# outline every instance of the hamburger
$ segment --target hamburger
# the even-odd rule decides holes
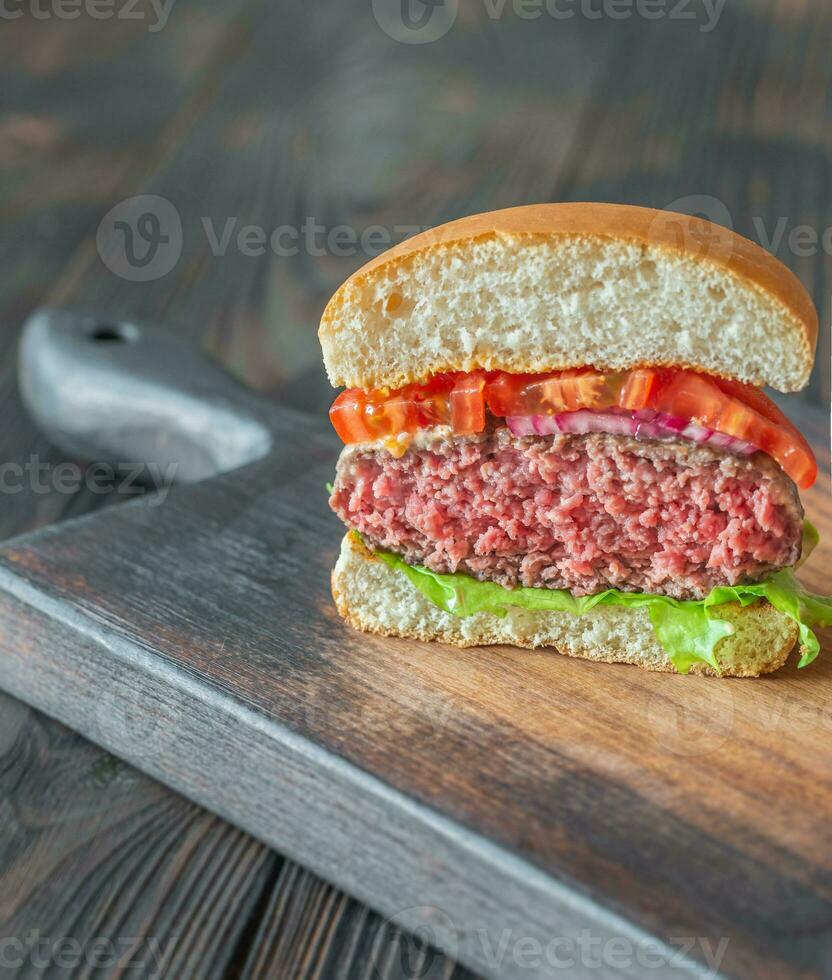
[[[781,667],[798,642],[806,666],[820,650],[812,626],[832,624],[832,601],[805,592],[793,574],[817,536],[805,518],[797,489],[812,486],[818,467],[809,444],[760,387],[792,392],[806,386],[813,362],[819,320],[807,292],[791,272],[755,243],[699,218],[631,206],[569,203],[521,207],[468,217],[418,235],[370,261],[339,288],[323,313],[319,334],[329,380],[342,390],[329,413],[343,446],[329,503],[348,529],[331,580],[339,615],[362,631],[459,645],[508,644],[657,670],[754,677]]]

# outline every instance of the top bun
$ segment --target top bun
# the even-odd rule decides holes
[[[611,371],[652,364],[690,368],[788,392],[806,386],[813,362],[819,320],[810,298],[796,276],[761,247],[723,227],[700,218],[639,207],[606,204],[566,203],[519,207],[463,218],[410,238],[367,263],[339,288],[323,313],[319,335],[331,384],[360,388],[396,388],[441,372],[483,369],[531,373],[590,365]]]

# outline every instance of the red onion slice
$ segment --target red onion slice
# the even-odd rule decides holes
[[[506,424],[514,436],[526,436],[546,433],[538,433],[534,423],[535,419],[545,418],[542,416],[520,416],[516,417],[506,417]],[[557,432],[556,428],[551,432]]]
[[[618,435],[628,435],[638,439],[672,440],[681,438],[699,444],[705,444],[739,455],[749,455],[758,451],[758,447],[741,439],[701,426],[684,419],[649,410],[642,410],[634,413],[624,412],[595,412],[585,409],[555,415],[515,416],[506,418],[506,425],[515,436],[542,435],[561,433],[584,434],[591,432],[603,432]]]

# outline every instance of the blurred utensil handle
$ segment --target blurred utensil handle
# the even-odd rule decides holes
[[[25,324],[19,355],[18,373],[21,393],[28,412],[51,441],[73,456],[114,464],[143,464],[174,472],[177,481],[190,482],[240,467],[269,453],[273,444],[272,405],[237,381],[216,363],[158,327],[127,321],[104,320],[63,310],[44,308],[34,313]]]

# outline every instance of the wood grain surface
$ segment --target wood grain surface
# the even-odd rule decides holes
[[[824,328],[811,397],[826,406],[829,387],[829,254],[821,247],[796,255],[787,236],[805,222],[820,235],[830,225],[829,84],[832,19],[828,5],[778,0],[732,1],[710,34],[683,20],[524,21],[514,16],[490,20],[482,3],[463,0],[456,28],[434,45],[407,47],[380,33],[369,8],[294,0],[280,5],[178,1],[166,29],[153,35],[140,20],[4,20],[0,38],[0,209],[0,289],[4,460],[61,462],[24,420],[12,381],[16,328],[34,305],[48,301],[159,320],[209,347],[248,380],[299,407],[322,411],[329,395],[319,364],[313,326],[330,290],[365,258],[362,249],[348,255],[212,256],[201,233],[200,217],[299,225],[308,214],[332,228],[430,224],[479,209],[549,198],[622,200],[662,206],[684,198],[692,208],[725,205],[737,229],[765,243],[786,222],[776,251],[814,291]],[[13,896],[16,929],[40,927],[71,900],[72,854],[82,846],[100,871],[89,892],[118,877],[118,854],[92,820],[74,824],[71,817],[90,758],[106,758],[82,739],[3,699],[3,717],[21,714],[20,733],[3,757],[28,801],[21,817],[33,813],[41,833],[0,846],[0,892]],[[125,197],[147,191],[167,196],[183,214],[187,252],[175,270],[156,284],[132,285],[108,273],[97,257],[94,234],[102,213]],[[374,964],[349,958],[362,944],[325,925],[336,907],[282,895],[309,928],[294,935],[334,937],[325,959],[287,960],[310,975],[364,975]],[[94,509],[102,500],[88,493],[27,492],[3,496],[0,526],[7,535]],[[37,770],[43,726],[61,740],[62,782],[41,778]],[[170,794],[127,768],[130,778],[119,783],[138,813]],[[274,869],[262,886],[254,871],[227,900],[229,910],[249,888],[258,893],[255,920],[271,902],[261,891],[295,884]],[[234,848],[219,847],[202,870],[210,877],[233,863]],[[160,917],[164,942],[174,935],[175,918]],[[207,966],[196,961],[179,976],[203,976]],[[250,943],[258,928],[239,920],[242,939]],[[373,937],[380,921],[367,913],[364,934]],[[29,899],[37,881],[50,909]],[[816,942],[822,926],[807,924]],[[279,957],[268,968],[280,977]]]
[[[401,976],[396,950],[411,940],[384,929],[382,918],[340,895],[333,905],[309,905],[304,894],[315,878],[74,734],[5,695],[0,695],[2,833],[0,837],[0,940],[39,934],[54,941],[100,938],[116,944],[115,962],[102,962],[99,975],[122,975],[125,961],[134,964],[129,975],[159,976],[158,963],[174,965],[177,978],[237,975],[252,957],[248,976],[286,976],[281,956],[315,969],[355,977],[388,976]],[[4,98],[0,107],[0,172],[3,182],[0,292],[3,318],[0,396],[4,414],[3,461],[23,464],[34,457],[50,470],[63,461],[26,420],[14,384],[15,329],[32,307],[50,295],[70,296],[79,277],[88,284],[89,300],[102,309],[113,301],[94,296],[95,271],[83,276],[95,258],[94,231],[103,211],[132,192],[187,138],[193,124],[211,106],[217,76],[244,57],[257,5],[248,4],[248,20],[234,22],[244,3],[198,4],[177,0],[176,15],[159,44],[136,19],[96,22],[4,20],[0,41]],[[2,497],[0,535],[6,537],[123,499],[119,494],[59,493],[47,486]],[[231,323],[247,296],[244,282],[239,293],[227,292],[211,321],[172,316],[173,325],[197,339]],[[278,900],[287,918],[301,925],[258,959],[252,942],[267,921],[260,919]],[[76,968],[59,969],[50,956],[41,968],[27,960],[19,969],[3,964],[2,975],[77,975]],[[435,955],[431,975],[465,974]],[[125,285],[97,264],[98,288]],[[344,924],[328,930],[322,923],[331,910]],[[266,155],[256,156],[264,173],[272,166]],[[252,64],[249,79],[256,79],[260,66]],[[117,308],[136,314],[128,301]],[[305,947],[314,938],[314,955]]]
[[[483,971],[502,929],[539,943],[590,928],[602,939],[638,944],[655,935],[668,953],[682,936],[697,939],[684,962],[666,961],[665,975],[685,975],[723,941],[727,972],[759,976],[822,975],[828,956],[831,771],[827,708],[832,688],[829,650],[809,671],[790,668],[757,683],[661,675],[505,648],[466,650],[368,637],[345,628],[332,608],[327,579],[341,532],[321,489],[335,461],[337,442],[322,421],[282,412],[275,456],[235,473],[173,491],[161,507],[144,500],[22,538],[0,556],[0,659],[7,688],[359,896],[412,930],[429,906],[433,941]],[[822,456],[823,478],[805,499],[825,541],[804,577],[823,588],[832,551],[828,452]],[[516,962],[500,963],[502,976],[524,976]],[[823,424],[806,410],[803,428]]]

